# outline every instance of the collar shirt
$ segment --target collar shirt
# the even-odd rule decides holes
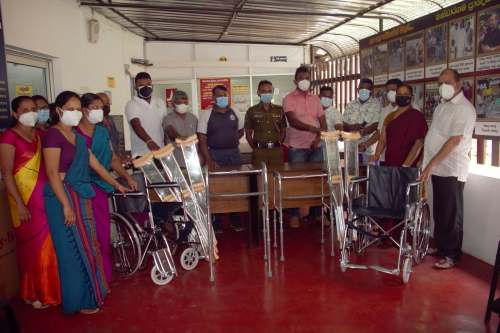
[[[424,168],[440,150],[450,137],[455,136],[462,136],[460,143],[451,153],[432,170],[433,175],[444,177],[457,177],[458,181],[465,182],[468,174],[470,159],[469,155],[472,144],[472,139],[476,118],[476,112],[474,107],[461,92],[452,99],[452,100],[439,104],[434,112],[430,129],[425,139],[424,148]]]
[[[342,125],[343,121],[343,119],[342,115],[335,107],[331,106],[325,110],[325,115],[327,127],[328,132],[329,131],[335,131],[335,125]]]
[[[367,126],[378,122],[380,117],[381,111],[381,105],[375,98],[371,97],[364,103],[361,103],[358,98],[347,104],[345,111],[343,115],[343,121],[348,124],[364,124]],[[374,151],[373,145],[366,149],[366,154],[369,155],[373,153]],[[359,143],[366,142],[371,135],[372,134],[365,136],[359,140]]]

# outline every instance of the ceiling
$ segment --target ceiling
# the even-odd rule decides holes
[[[358,40],[378,33],[381,25],[384,31],[454,4],[462,0],[300,0],[175,0],[81,0],[81,5],[90,7],[131,31],[149,40],[239,43],[287,44],[292,45],[311,44],[324,49],[334,58],[358,52]]]

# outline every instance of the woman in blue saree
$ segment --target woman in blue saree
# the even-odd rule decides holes
[[[43,140],[43,152],[49,184],[45,187],[45,204],[50,228],[57,255],[62,294],[62,305],[64,313],[73,313],[78,312],[89,314],[97,312],[102,305],[109,288],[105,277],[100,249],[97,239],[94,215],[92,209],[92,198],[96,194],[91,186],[90,173],[90,167],[102,178],[120,192],[126,191],[106,170],[87,149],[84,138],[80,135],[74,132],[73,127],[77,126],[82,116],[79,96],[73,92],[65,91],[57,96],[51,116],[52,126],[46,133]]]

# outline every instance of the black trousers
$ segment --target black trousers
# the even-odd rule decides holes
[[[463,234],[463,194],[465,183],[458,181],[456,177],[441,177],[432,175],[433,197],[434,236],[436,241],[438,251],[440,255],[451,258],[455,261],[459,260],[461,253]]]

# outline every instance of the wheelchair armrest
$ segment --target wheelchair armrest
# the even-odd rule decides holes
[[[180,186],[178,183],[174,182],[163,182],[159,183],[151,183],[146,186],[147,188],[151,189],[170,188],[179,188]]]
[[[349,180],[349,183],[352,184],[359,184],[361,183],[369,181],[367,177],[355,177],[357,178],[353,178]]]
[[[145,193],[140,191],[135,191],[133,192],[127,192],[123,193],[117,192],[112,192],[111,195],[113,197],[130,197],[145,196]]]

